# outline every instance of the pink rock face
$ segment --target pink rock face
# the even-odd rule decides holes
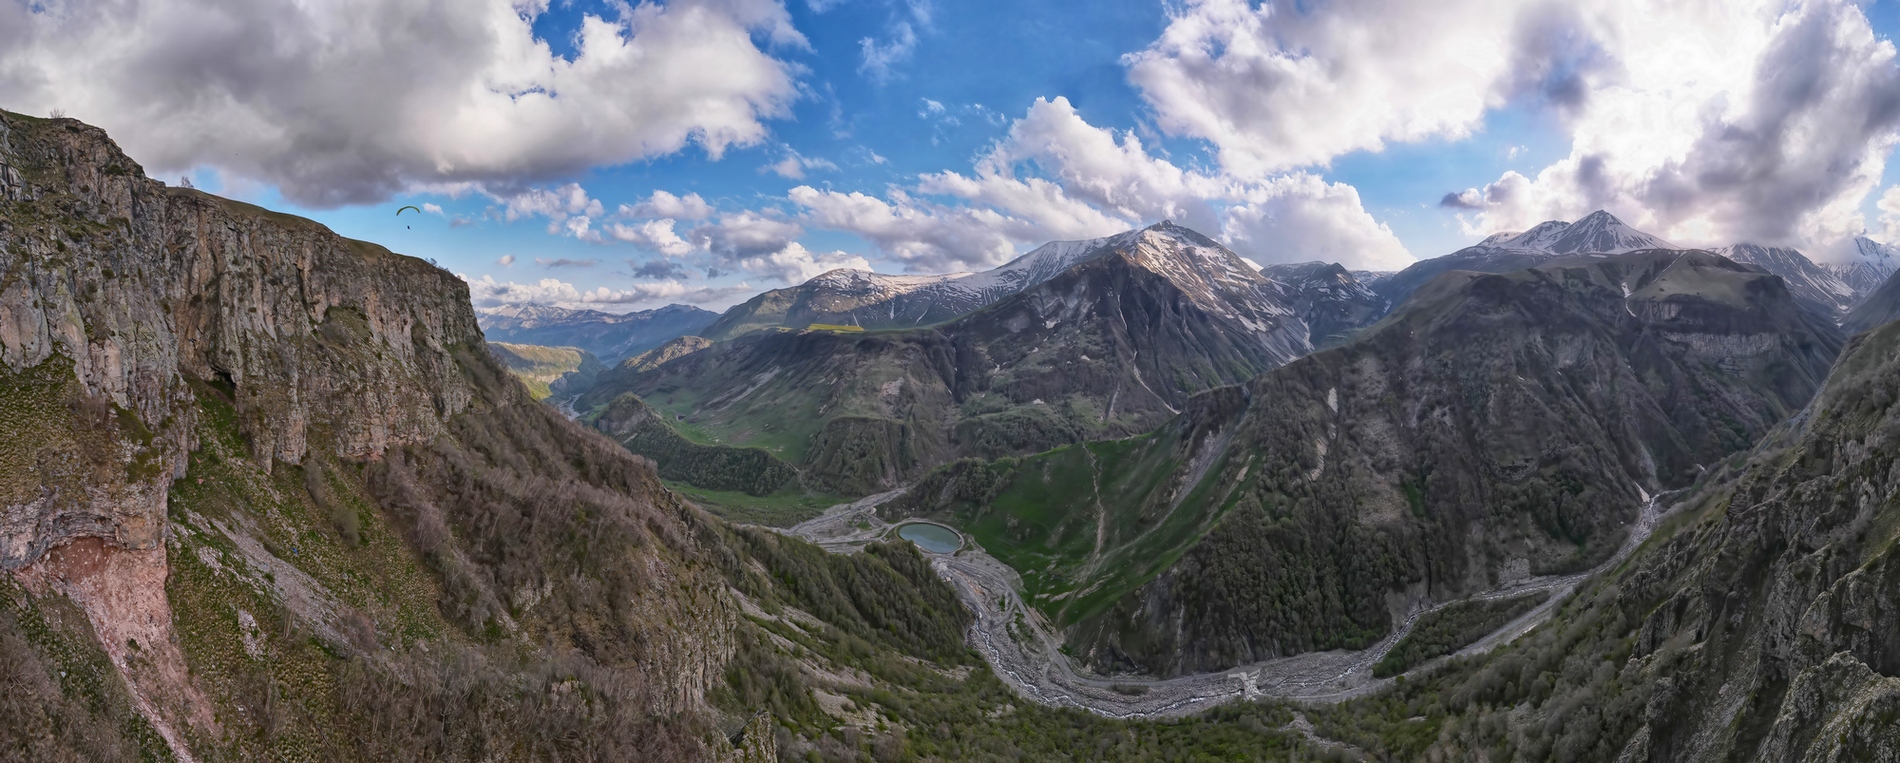
[[[17,580],[37,596],[65,595],[82,609],[112,662],[127,679],[134,703],[181,760],[193,760],[182,733],[187,727],[199,733],[215,735],[219,730],[209,702],[193,684],[172,623],[172,611],[164,589],[167,574],[166,551],[162,544],[150,549],[118,549],[97,538],[82,538],[44,553],[37,562],[14,573]]]

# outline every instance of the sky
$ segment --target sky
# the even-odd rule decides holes
[[[1332,260],[1356,269],[1394,270],[1500,232],[1604,210],[1684,246],[1749,242],[1798,246],[1818,261],[1843,258],[1857,235],[1900,243],[1900,169],[1890,161],[1900,129],[1899,11],[1892,2],[1753,0],[1353,0],[1121,2],[950,0],[681,0],[641,3],[564,0],[0,0],[0,108],[37,115],[59,113],[104,127],[149,174],[317,220],[344,234],[431,259],[468,280],[479,306],[532,301],[621,312],[683,302],[715,310],[837,267],[915,274],[989,269],[1049,240],[1097,237],[1169,219],[1213,236],[1257,263]]]

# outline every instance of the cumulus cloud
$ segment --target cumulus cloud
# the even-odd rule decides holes
[[[694,143],[715,157],[731,146],[757,144],[768,134],[762,121],[786,115],[797,96],[796,66],[774,57],[769,48],[806,46],[777,0],[677,0],[664,4],[613,4],[614,17],[587,15],[577,34],[572,57],[560,57],[533,35],[534,18],[547,4],[478,0],[460,3],[402,3],[385,0],[259,0],[235,4],[210,0],[105,0],[85,3],[0,3],[0,99],[13,108],[41,114],[55,107],[109,129],[135,159],[163,173],[210,165],[229,176],[274,184],[294,203],[319,207],[375,202],[420,184],[517,184],[675,152]]]
[[[1601,206],[1632,210],[1636,221],[1673,240],[1712,243],[1736,240],[1803,245],[1825,253],[1867,227],[1860,204],[1875,190],[1900,128],[1900,72],[1892,43],[1876,38],[1858,6],[1837,0],[1818,0],[1789,6],[1767,5],[1736,14],[1733,9],[1677,8],[1659,24],[1630,24],[1615,56],[1629,76],[1591,94],[1591,103],[1574,122],[1572,154],[1530,177],[1510,173],[1480,190],[1486,204],[1468,226],[1479,231],[1522,227],[1541,219],[1573,216]],[[1682,41],[1661,38],[1661,30],[1686,27],[1709,31]]]
[[[972,269],[994,266],[1014,256],[1020,247],[1052,240],[1104,236],[1167,218],[1225,240],[1241,254],[1269,262],[1330,259],[1355,267],[1400,268],[1412,259],[1390,230],[1366,213],[1355,189],[1300,173],[1258,180],[1190,171],[1149,153],[1138,137],[1088,125],[1066,99],[1039,100],[977,162],[971,175],[949,172],[922,175],[914,191],[927,197],[954,197],[960,204],[941,204],[894,188],[884,198],[801,186],[789,192],[811,226],[851,231],[871,241],[885,253],[917,270]]]
[[[845,193],[800,186],[789,191],[791,200],[805,208],[807,220],[814,226],[852,232],[874,243],[882,252],[914,270],[933,272],[989,266],[1002,263],[1015,255],[1017,243],[1032,241],[1036,235],[1034,225],[990,209],[941,205],[915,200],[900,189],[892,189],[889,201],[859,192]]]
[[[612,223],[605,227],[606,234],[614,239],[671,257],[683,257],[697,250],[696,246],[682,238],[675,230],[675,222],[672,218],[631,223]]]
[[[841,268],[860,270],[871,270],[871,264],[862,257],[838,251],[823,253],[812,252],[797,242],[791,242],[775,252],[737,259],[736,264],[746,271],[773,277],[786,284],[798,284],[829,270]]]
[[[1274,0],[1255,6],[1247,0],[1195,0],[1173,13],[1163,34],[1147,48],[1124,57],[1130,80],[1154,108],[1160,126],[1169,132],[1211,140],[1225,168],[1248,175],[1321,164],[1349,151],[1381,149],[1386,141],[1466,137],[1479,123],[1486,109],[1499,102],[1498,84],[1514,67],[1511,30],[1523,4],[1502,0],[1449,0],[1424,4],[1410,0],[1346,0],[1303,9],[1295,0]]]
[[[650,197],[632,205],[621,205],[617,210],[617,215],[632,218],[662,218],[678,220],[697,220],[711,217],[715,211],[698,193],[689,193],[684,196],[677,196],[664,190],[656,190]]]
[[[750,210],[722,216],[716,221],[689,230],[690,241],[697,247],[731,259],[742,259],[782,251],[805,231],[796,223],[776,218],[764,213]]]
[[[1355,187],[1341,183],[1329,183],[1312,174],[1296,173],[1247,187],[1238,194],[1244,201],[1225,210],[1222,228],[1231,248],[1257,261],[1270,263],[1318,260],[1343,263],[1354,269],[1388,270],[1401,269],[1412,261],[1388,227],[1374,219],[1365,209]]]
[[[504,267],[511,267],[515,260],[515,255],[511,254],[507,254],[497,259],[496,263]]]
[[[1900,186],[1888,187],[1877,203],[1880,227],[1878,231],[1882,241],[1890,245],[1900,245]]]
[[[602,203],[591,198],[585,189],[576,183],[568,183],[556,188],[531,188],[501,198],[505,218],[510,222],[529,217],[548,217],[551,221],[550,229],[570,218],[578,216],[599,217],[604,211]]]
[[[533,283],[499,281],[489,274],[475,280],[459,274],[469,285],[472,303],[478,307],[528,303],[546,304],[570,308],[630,309],[676,302],[699,304],[722,302],[755,290],[750,284],[742,283],[722,287],[694,286],[675,280],[631,285],[623,290],[601,287],[585,290],[555,278],[545,278]]]

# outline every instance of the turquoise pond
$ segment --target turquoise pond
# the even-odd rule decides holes
[[[953,553],[961,547],[961,539],[957,533],[943,526],[929,523],[913,523],[900,526],[898,533],[900,537],[911,541],[926,551],[934,553]]]

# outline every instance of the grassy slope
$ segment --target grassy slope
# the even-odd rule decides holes
[[[567,373],[580,370],[592,360],[585,351],[570,347],[558,347],[490,342],[488,346],[493,354],[516,376],[526,384],[536,401],[550,396],[550,384]]]
[[[943,489],[941,480],[973,479],[967,470],[990,469],[988,479],[999,486],[991,495],[918,508],[969,533],[984,549],[1022,574],[1027,601],[1064,626],[1096,613],[1173,564],[1232,503],[1210,500],[1213,491],[1225,489],[1214,480],[1202,480],[1176,507],[1170,479],[1179,466],[1179,434],[1168,428],[1140,437],[1067,446],[1025,458],[982,464],[966,461],[940,469],[916,491],[926,495]]]

